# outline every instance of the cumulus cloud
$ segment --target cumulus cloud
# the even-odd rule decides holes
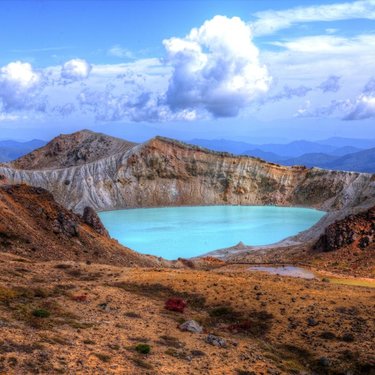
[[[344,120],[361,120],[370,118],[375,117],[375,97],[368,96],[364,95],[361,95],[357,100],[355,104],[354,108],[348,115],[344,117]]]
[[[229,18],[222,16],[215,16],[214,18],[206,22],[199,28],[195,28],[184,38],[174,38],[168,39],[163,42],[167,52],[167,62],[174,68],[166,95],[166,102],[173,112],[177,112],[182,110],[197,111],[207,111],[216,117],[227,117],[236,116],[242,108],[246,106],[259,95],[267,91],[271,80],[266,67],[259,62],[259,51],[252,41],[251,29],[238,17]]]
[[[41,74],[33,70],[31,64],[18,61],[12,62],[0,69],[0,98],[2,110],[5,112],[28,109],[29,108],[36,105],[35,100],[43,85]],[[38,104],[36,109],[40,110],[44,109],[42,104]]]
[[[365,86],[362,93],[359,96],[353,105],[353,109],[348,115],[344,117],[344,120],[361,120],[375,117],[375,78],[371,78]]]
[[[339,91],[340,87],[340,83],[339,82],[341,78],[340,76],[332,75],[331,75],[317,87],[320,89],[325,93],[330,92],[335,92]]]
[[[84,79],[88,77],[90,73],[92,68],[90,64],[85,60],[81,59],[73,59],[64,63],[61,70],[61,76],[62,78],[74,81]]]
[[[251,24],[251,28],[256,36],[271,34],[299,23],[335,21],[353,19],[366,19],[375,20],[375,0],[358,0],[356,1],[339,3],[304,7],[303,6],[279,11],[273,10],[258,12],[254,14],[257,19]]]

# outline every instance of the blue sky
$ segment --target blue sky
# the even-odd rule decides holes
[[[47,139],[58,134],[88,128],[140,141],[157,134],[186,139],[198,137],[236,139],[261,142],[266,141],[301,139],[319,139],[335,136],[375,138],[375,0],[341,1],[232,1],[197,0],[83,1],[10,1],[2,0],[0,4],[2,31],[0,35],[0,138],[28,139],[37,137]]]

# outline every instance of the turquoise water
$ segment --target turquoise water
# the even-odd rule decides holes
[[[247,245],[262,245],[274,243],[308,228],[317,222],[325,213],[321,211],[311,209],[268,206],[198,206],[194,207],[179,207],[157,208],[134,209],[100,212],[99,216],[112,237],[116,239],[122,244],[139,252],[163,257],[167,259],[187,258],[201,255],[207,252],[236,245],[241,241]]]
[[[248,268],[251,271],[260,271],[282,276],[288,276],[307,279],[314,279],[315,277],[314,273],[310,271],[300,267],[290,266],[273,266],[275,267],[267,266],[253,266]]]

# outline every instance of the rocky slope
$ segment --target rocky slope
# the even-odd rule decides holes
[[[316,249],[327,252],[339,250],[349,246],[354,248],[363,250],[369,247],[373,247],[375,242],[375,206],[370,208],[370,209],[355,215],[350,215],[343,220],[337,221],[327,227],[315,246]]]
[[[40,186],[50,191],[59,203],[81,214],[86,206],[90,206],[97,210],[107,210],[131,207],[225,204],[301,206],[318,208],[330,212],[315,227],[301,235],[297,240],[305,242],[318,237],[327,225],[351,213],[355,213],[373,205],[375,200],[375,175],[347,172],[328,171],[314,168],[310,169],[302,167],[285,167],[250,157],[237,157],[231,154],[216,152],[164,138],[157,137],[145,143],[135,146],[125,151],[111,153],[106,149],[100,152],[100,159],[89,162],[78,161],[74,166],[63,167],[72,163],[70,142],[62,152],[62,161],[58,161],[59,168],[49,169],[35,169],[44,165],[43,156],[27,163],[31,156],[9,165],[0,166],[0,174],[4,175],[10,183],[25,183],[35,186]],[[49,145],[37,151],[39,155],[43,155],[53,146]],[[46,164],[50,166],[56,165],[56,160],[51,161],[47,158]],[[60,144],[59,137],[51,143]],[[104,148],[95,143],[98,150]],[[74,139],[81,136],[71,135]],[[81,147],[75,143],[77,150]],[[102,142],[107,143],[105,136]]]
[[[153,266],[162,264],[156,258],[140,255],[120,245],[109,237],[96,214],[87,208],[83,217],[78,216],[55,202],[52,195],[44,189],[22,185],[1,185],[0,190],[0,252],[10,253],[36,260],[70,260],[122,265],[130,265]]]
[[[349,215],[340,220],[335,221],[323,229],[321,235],[310,240],[297,242],[289,241],[279,244],[261,247],[255,249],[248,246],[237,246],[233,248],[222,250],[215,252],[219,257],[233,263],[284,264],[299,264],[322,271],[322,270],[332,272],[337,275],[375,278],[375,206],[358,213]],[[305,233],[295,238],[307,237]]]
[[[106,156],[121,152],[124,152],[136,145],[135,143],[126,141],[99,133],[96,133],[89,130],[84,130],[71,134],[61,135],[53,139],[45,146],[33,151],[26,155],[21,157],[9,164],[18,169],[46,169],[63,168],[81,165],[99,160]]]

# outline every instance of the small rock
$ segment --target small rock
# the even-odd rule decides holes
[[[318,361],[319,365],[323,367],[328,367],[330,366],[330,362],[328,358],[326,357],[320,357]]]
[[[220,347],[224,347],[224,349],[227,345],[226,340],[220,337],[210,334],[209,334],[206,339],[205,341],[210,344],[214,346]]]
[[[204,330],[203,329],[195,320],[190,320],[183,323],[179,326],[180,330],[195,333],[200,333]]]
[[[103,311],[108,312],[111,310],[108,304],[106,303],[102,303],[97,306],[103,310]]]
[[[317,326],[319,324],[313,317],[309,317],[307,320],[308,325],[314,327],[312,326]]]
[[[346,342],[353,342],[354,340],[354,336],[350,333],[344,333],[342,337],[342,340]]]

